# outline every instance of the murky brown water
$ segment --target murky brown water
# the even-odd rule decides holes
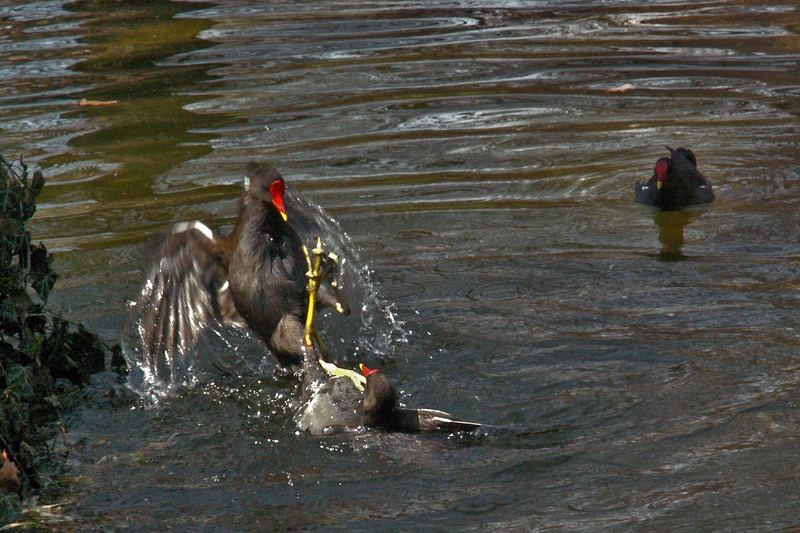
[[[102,392],[73,420],[71,463],[76,479],[64,510],[75,530],[103,529],[233,531],[290,528],[371,530],[690,529],[777,529],[800,525],[798,309],[800,90],[800,15],[794,2],[347,2],[255,3],[43,2],[0,2],[0,153],[40,165],[50,179],[33,230],[55,252],[63,276],[55,298],[64,313],[117,340],[126,322],[126,302],[135,296],[144,277],[146,244],[176,221],[200,219],[213,226],[231,225],[244,164],[249,158],[274,162],[294,186],[336,218],[353,240],[354,262],[372,269],[372,281],[361,286],[372,307],[349,322],[329,325],[328,334],[390,372],[408,404],[434,406],[507,428],[475,439],[362,434],[314,438],[293,433],[293,394],[254,341],[220,329],[203,349],[208,357],[233,357],[239,373],[213,375],[149,410],[121,401],[113,408]],[[633,183],[649,176],[665,145],[692,147],[718,198],[706,209],[660,216],[633,202]],[[77,105],[82,98],[119,103],[97,107]]]

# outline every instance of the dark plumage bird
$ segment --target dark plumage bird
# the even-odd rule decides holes
[[[709,203],[713,201],[715,197],[711,184],[697,168],[697,160],[695,155],[690,149],[680,148],[676,150],[666,147],[672,153],[670,158],[661,158],[657,160],[653,176],[645,183],[638,181],[636,185],[635,198],[636,202],[657,207],[663,210],[677,210],[690,205]]]
[[[262,339],[282,366],[300,366],[303,360],[304,324],[308,303],[306,287],[307,264],[302,249],[303,242],[289,223],[284,202],[285,182],[274,168],[249,163],[247,170],[246,190],[239,200],[239,216],[232,232],[225,236],[216,233],[200,222],[177,225],[163,245],[160,259],[151,272],[139,300],[142,311],[140,335],[147,362],[159,377],[174,376],[174,367],[183,364],[180,357],[191,347],[210,320],[215,319],[223,323],[248,327]],[[337,296],[329,284],[322,284],[316,297],[321,305],[336,306]]]
[[[316,385],[313,382],[315,371],[307,368],[304,395],[308,398],[297,418],[299,428],[318,435],[337,428],[362,426],[378,428],[387,431],[412,433],[436,431],[441,432],[469,431],[479,428],[482,424],[460,420],[447,412],[431,409],[411,409],[401,408],[398,404],[398,396],[393,386],[380,370],[369,368],[362,364],[360,368],[366,379],[365,391],[359,392],[353,382],[345,378],[337,378],[333,379],[316,377]]]

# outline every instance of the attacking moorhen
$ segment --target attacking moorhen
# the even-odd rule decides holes
[[[148,365],[161,377],[173,375],[173,366],[181,363],[180,358],[193,344],[212,318],[224,323],[248,327],[262,339],[282,366],[300,366],[303,362],[304,319],[308,305],[306,287],[307,264],[301,239],[289,223],[284,202],[285,183],[280,174],[273,168],[250,163],[247,168],[246,192],[239,198],[239,215],[233,230],[228,236],[219,235],[200,222],[177,225],[161,248],[161,258],[152,270],[139,300],[143,313],[140,334]],[[318,303],[346,311],[338,304],[336,292],[329,284],[322,284],[317,295]]]
[[[325,378],[320,387],[318,371],[316,386],[308,379],[316,374],[312,368],[306,368],[305,395],[307,399],[297,418],[299,429],[318,435],[337,428],[362,426],[378,428],[387,431],[412,433],[436,431],[443,432],[468,431],[480,428],[482,424],[459,420],[449,413],[432,409],[408,409],[399,407],[397,393],[385,375],[379,369],[371,369],[362,364],[358,365],[366,379],[365,391],[361,393],[351,380],[340,378]]]
[[[711,184],[697,168],[697,160],[695,155],[690,149],[682,148],[674,150],[667,146],[671,154],[670,158],[662,157],[656,163],[653,176],[645,183],[640,181],[636,182],[635,198],[636,202],[657,207],[663,210],[677,210],[690,205],[709,203],[713,201],[715,197]]]

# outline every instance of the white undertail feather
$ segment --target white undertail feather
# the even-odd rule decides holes
[[[177,233],[189,230],[190,229],[197,229],[202,233],[209,239],[213,239],[213,233],[211,229],[200,221],[194,221],[192,222],[183,222],[176,224],[173,228],[173,233]]]

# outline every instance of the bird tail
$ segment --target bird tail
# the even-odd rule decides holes
[[[417,412],[421,431],[443,431],[447,432],[464,431],[472,431],[484,426],[484,424],[460,420],[447,412],[431,409],[418,409]]]

